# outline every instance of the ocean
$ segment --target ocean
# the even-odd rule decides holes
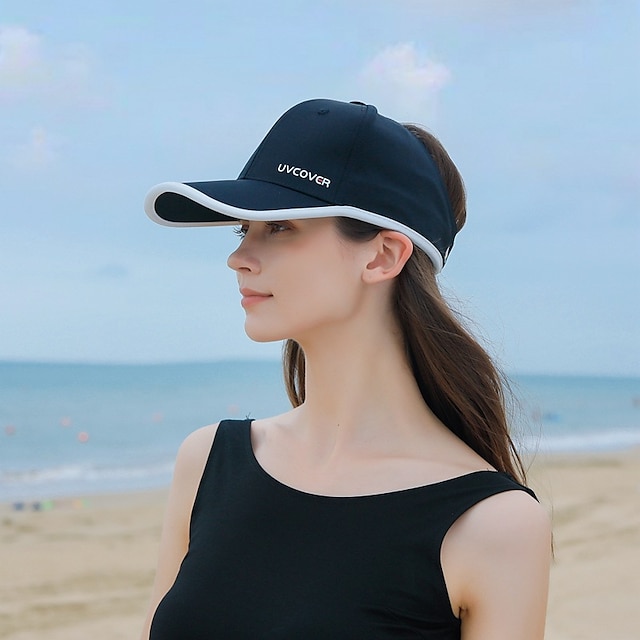
[[[169,485],[177,447],[190,431],[221,419],[267,416],[285,411],[289,406],[283,386],[279,362],[266,361],[231,361],[225,362],[152,365],[104,365],[0,362],[0,502],[35,501],[36,506],[54,498],[159,488]],[[640,445],[640,378],[543,376],[515,375],[510,377],[518,408],[513,417],[515,437],[524,450],[545,453],[599,451],[623,449]]]

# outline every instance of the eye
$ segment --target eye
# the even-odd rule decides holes
[[[276,222],[267,222],[266,224],[271,234],[274,234],[289,230],[291,227],[289,223],[285,221],[278,221]]]

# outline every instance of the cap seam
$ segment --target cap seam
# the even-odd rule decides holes
[[[338,205],[339,196],[341,195],[341,191],[343,187],[344,176],[349,172],[347,170],[350,165],[356,146],[362,134],[366,119],[369,113],[369,109],[373,109],[373,107],[369,105],[364,105],[364,112],[358,124],[357,130],[355,134],[346,160],[343,166],[343,170],[339,180],[339,184],[336,190],[334,199]]]

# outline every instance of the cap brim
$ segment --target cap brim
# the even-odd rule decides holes
[[[240,221],[270,221],[319,218],[344,216],[403,233],[417,246],[427,253],[434,265],[436,274],[443,268],[444,260],[438,249],[430,242],[407,226],[384,216],[352,206],[331,204],[282,186],[262,181],[246,179],[187,183],[169,182],[158,184],[151,189],[145,198],[144,209],[149,218],[159,224],[175,227],[195,227],[218,226],[236,224]]]
[[[144,207],[147,215],[155,222],[169,226],[212,226],[233,224],[240,220],[270,221],[289,218],[310,218],[336,215],[335,207],[326,202],[278,185],[257,180],[243,179],[222,181],[186,183],[168,182],[157,185],[150,190],[145,199]],[[323,215],[321,208],[332,209]]]

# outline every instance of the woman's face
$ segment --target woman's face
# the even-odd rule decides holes
[[[240,245],[228,258],[228,266],[236,272],[242,299],[241,303],[246,312],[245,329],[251,339],[262,342],[291,338],[302,344],[316,335],[334,330],[357,313],[364,291],[361,275],[363,266],[366,262],[366,243],[347,241],[339,235],[333,217],[316,219],[270,222],[243,222],[239,232],[242,238]]]

